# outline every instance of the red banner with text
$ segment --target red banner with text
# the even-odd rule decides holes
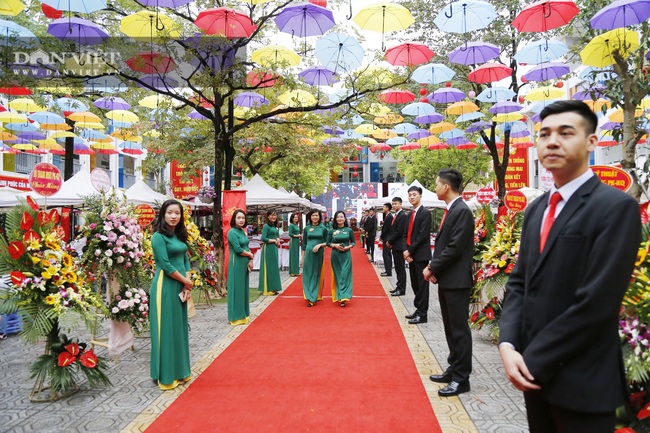
[[[179,164],[176,160],[172,160],[170,167],[171,174],[170,175],[171,187],[173,196],[178,200],[183,200],[196,197],[201,184],[200,172],[196,176],[192,176],[184,178],[183,177],[187,168],[185,164]]]
[[[241,209],[246,213],[246,190],[228,190],[223,191],[222,200],[222,230],[224,238],[224,274],[227,279],[229,253],[227,238],[227,233],[230,228],[230,221],[235,210]]]
[[[510,191],[529,186],[529,166],[528,149],[524,148],[516,148],[510,155],[505,177],[505,185],[506,191]]]

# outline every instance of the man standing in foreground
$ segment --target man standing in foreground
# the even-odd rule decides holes
[[[387,241],[390,231],[392,227],[393,215],[391,212],[392,207],[391,203],[388,202],[383,204],[383,225],[382,223],[380,238],[382,242],[382,257],[384,265],[385,271],[379,275],[382,276],[392,276],[392,254],[390,249],[387,245]]]
[[[421,202],[422,196],[422,188],[415,186],[411,186],[408,190],[409,201],[413,208],[410,215],[406,241],[406,249],[403,254],[404,259],[409,263],[409,272],[411,284],[415,295],[414,305],[415,307],[415,312],[406,316],[409,324],[420,324],[425,323],[429,320],[427,316],[429,304],[429,281],[423,277],[423,272],[431,258],[430,240],[431,226],[432,220],[430,211],[422,206]]]
[[[540,162],[553,175],[554,187],[531,204],[525,214],[519,258],[507,284],[500,328],[500,351],[508,380],[524,394],[531,433],[577,432],[612,433],[615,425],[615,409],[626,400],[626,387],[618,328],[620,304],[629,283],[641,237],[639,204],[628,195],[602,183],[589,168],[589,153],[597,147],[597,117],[582,101],[557,101],[541,111],[542,122],[537,147]]]
[[[395,212],[392,219],[390,231],[385,243],[392,253],[396,277],[396,284],[395,289],[391,292],[391,296],[401,296],[405,295],[406,281],[406,277],[404,253],[406,249],[406,236],[409,223],[409,218],[402,209],[402,201],[401,197],[397,196],[392,199],[392,208]]]
[[[472,369],[472,338],[468,320],[470,296],[473,285],[473,276],[472,269],[474,246],[474,220],[472,212],[461,198],[462,174],[454,169],[443,169],[438,172],[435,191],[439,199],[444,201],[447,205],[437,233],[434,250],[430,264],[423,272],[424,279],[438,284],[439,299],[446,340],[449,351],[448,359],[449,366],[444,373],[431,375],[430,381],[449,384],[438,391],[439,395],[445,397],[453,396],[470,391],[469,377]]]

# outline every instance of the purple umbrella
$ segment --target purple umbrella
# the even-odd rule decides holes
[[[492,44],[480,41],[463,44],[450,52],[448,56],[451,62],[464,65],[471,65],[484,63],[499,56],[500,52],[500,48]]]
[[[295,36],[303,37],[310,36],[322,35],[330,29],[336,24],[332,13],[329,9],[310,3],[302,3],[286,7],[276,16],[274,20],[280,31]]]
[[[112,110],[117,110],[115,109],[124,110],[128,110],[132,107],[125,100],[119,97],[111,96],[107,96],[109,97],[104,97],[100,98],[93,102],[93,105],[101,109]]]
[[[445,140],[447,144],[451,145],[455,145],[464,144],[468,142],[467,138],[463,135],[455,137]]]
[[[269,104],[269,100],[263,96],[255,92],[243,92],[234,97],[234,103],[239,106],[246,107],[251,107],[265,105]]]
[[[542,119],[541,118],[540,114],[536,114],[531,117],[531,121],[536,122],[541,122]]]
[[[418,116],[414,118],[414,122],[420,124],[425,124],[436,123],[441,121],[445,118],[442,114],[438,113],[431,113],[433,114],[429,114]]]
[[[327,126],[323,126],[322,128],[325,133],[332,135],[337,135],[344,134],[344,130],[337,126],[333,127]]]
[[[195,110],[192,110],[188,115],[189,118],[196,120],[204,120],[208,119],[207,117],[200,113]]]
[[[430,136],[431,134],[428,130],[424,129],[419,129],[415,132],[409,133],[407,136],[408,139],[418,139]]]
[[[577,100],[585,101],[586,100],[594,100],[600,98],[603,94],[603,87],[594,87],[592,88],[579,91],[572,95],[572,99]]]
[[[475,122],[473,123],[467,128],[465,130],[466,133],[472,133],[481,131],[489,128],[490,124],[488,122],[482,121],[478,121],[480,122]]]
[[[558,78],[570,73],[570,67],[564,64],[555,62],[545,63],[536,66],[527,72],[524,76],[528,81],[545,81],[551,79]]]
[[[40,132],[36,131],[25,131],[27,132],[22,132],[18,134],[18,138],[28,140],[43,140],[47,137],[45,133]]]
[[[605,7],[600,10],[591,18],[590,23],[592,28],[610,30],[617,28],[625,27],[642,23],[650,18],[650,0],[618,0]]]
[[[328,138],[324,140],[323,141],[322,143],[326,145],[334,144],[338,144],[336,145],[343,143],[344,140],[340,138],[334,137],[336,138]]]
[[[510,101],[502,101],[494,104],[488,111],[494,114],[509,113],[519,111],[524,107],[522,105],[516,102]]]
[[[434,103],[444,104],[451,103],[459,102],[465,98],[465,94],[461,90],[451,87],[444,87],[434,91],[434,92],[427,97],[428,100]]]
[[[518,138],[530,136],[530,132],[527,130],[522,130],[520,131],[512,132],[510,133],[510,137],[514,138]]]
[[[316,86],[330,86],[335,83],[339,81],[338,74],[332,70],[324,67],[310,67],[302,71],[298,75],[305,83]]]
[[[161,76],[153,74],[140,77],[140,81],[145,84],[137,83],[137,87],[145,87],[149,86],[158,89],[167,89],[178,86],[178,81],[170,77],[166,76]]]
[[[31,140],[23,138],[17,138],[14,140],[5,140],[5,142],[13,145],[14,144],[31,144]]]
[[[622,123],[617,122],[613,122],[609,121],[601,125],[601,129],[606,130],[622,129]],[[22,136],[22,135],[23,134],[19,135]]]
[[[78,18],[61,18],[50,23],[47,30],[47,33],[63,41],[67,40],[78,43],[82,45],[92,45],[99,44],[109,37],[108,33],[92,21]]]
[[[138,0],[138,4],[139,3],[144,6],[152,6],[159,7],[176,8],[185,5],[193,1],[194,0]]]

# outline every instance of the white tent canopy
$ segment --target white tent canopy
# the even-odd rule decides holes
[[[370,201],[370,206],[374,208],[381,208],[385,202],[391,202],[392,198],[398,196],[402,199],[402,206],[406,209],[411,209],[412,207],[408,199],[408,189],[412,186],[417,186],[423,189],[421,204],[426,208],[445,208],[447,204],[443,201],[438,199],[436,194],[425,188],[420,184],[418,180],[414,180],[410,185],[405,185],[390,196],[388,197],[381,197]]]
[[[246,205],[248,209],[260,211],[265,210],[273,210],[281,212],[288,212],[311,206],[306,206],[300,197],[291,195],[291,194],[277,190],[264,181],[260,175],[256,174],[253,178],[244,185],[235,190],[246,190]]]
[[[142,180],[139,180],[130,187],[124,193],[127,198],[128,202],[138,205],[139,204],[146,204],[153,205],[157,203],[161,204],[165,201],[171,198],[167,196],[157,192],[150,187]]]

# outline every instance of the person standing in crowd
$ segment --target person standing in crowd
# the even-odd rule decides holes
[[[377,219],[375,213],[375,211],[372,207],[368,212],[368,216],[364,225],[364,229],[366,236],[367,252],[370,256],[370,262],[374,264],[374,259],[375,241],[377,229]]]
[[[326,246],[328,230],[321,224],[322,220],[322,213],[318,210],[311,210],[307,215],[307,223],[303,233],[302,245],[303,253],[303,276],[302,278],[304,297],[307,302],[308,307],[314,306],[317,301],[322,300],[322,295],[324,280],[323,267],[324,269],[324,247]]]
[[[365,231],[365,223],[368,217],[367,211],[363,209],[361,218],[359,222],[360,236],[360,244],[365,250],[366,254],[368,254]]]
[[[406,275],[404,253],[406,249],[406,236],[409,223],[409,219],[402,208],[402,200],[398,195],[392,199],[392,210],[395,212],[392,219],[390,231],[386,240],[386,244],[392,254],[396,277],[396,288],[391,292],[391,296],[401,296],[405,295],[406,281]]]
[[[159,387],[163,390],[173,389],[190,379],[191,372],[190,367],[187,300],[191,297],[193,283],[189,278],[190,267],[187,243],[188,234],[184,222],[184,211],[181,203],[175,200],[167,200],[162,204],[155,226],[155,231],[151,241],[156,270],[150,290],[150,325],[151,343],[150,370],[151,378],[158,381]]]
[[[231,325],[242,325],[248,323],[250,315],[249,296],[249,275],[253,268],[253,254],[250,250],[249,245],[249,240],[245,232],[246,222],[246,214],[242,209],[236,209],[232,216],[230,223],[231,228],[228,232],[227,236],[229,253],[227,285],[228,297],[228,319]]]
[[[387,241],[392,225],[393,216],[391,212],[392,207],[391,203],[385,203],[383,206],[383,223],[381,230],[380,238],[382,242],[382,255],[385,271],[379,275],[381,276],[392,276],[392,253],[390,249],[387,245]]]
[[[443,169],[438,172],[435,189],[438,198],[447,204],[437,232],[435,246],[430,264],[423,272],[424,278],[438,285],[438,294],[446,340],[449,351],[447,359],[449,366],[444,373],[431,375],[430,381],[449,384],[438,391],[439,395],[445,397],[453,396],[470,390],[469,376],[472,370],[472,338],[468,320],[470,298],[473,285],[473,274],[472,269],[474,249],[474,218],[472,212],[461,197],[463,179],[461,173],[454,169]]]
[[[516,388],[523,391],[531,433],[579,432],[610,433],[615,429],[616,409],[628,399],[618,327],[621,302],[628,287],[641,239],[640,206],[631,196],[600,182],[589,167],[590,154],[597,146],[597,116],[582,101],[558,101],[544,108],[540,114],[542,121],[537,146],[540,162],[553,176],[554,185],[528,207],[524,219],[519,257],[507,283],[500,327],[499,349],[507,377]]]
[[[328,232],[327,241],[327,246],[332,248],[331,258],[332,278],[331,286],[333,302],[339,302],[341,307],[345,307],[347,302],[352,298],[353,287],[352,264],[350,249],[355,246],[354,233],[348,226],[347,218],[343,211],[338,211],[334,214],[333,221],[333,229]]]
[[[332,222],[331,218],[327,217],[325,219],[324,225],[327,230],[331,230],[332,226]]]
[[[428,265],[431,258],[430,237],[432,220],[430,211],[423,207],[421,203],[422,193],[422,188],[412,185],[408,190],[409,201],[413,208],[410,215],[406,239],[406,249],[403,254],[403,258],[409,263],[410,280],[415,296],[414,304],[415,312],[406,316],[409,324],[417,324],[426,323],[429,304],[429,280],[424,278],[423,271]]]
[[[288,232],[290,237],[289,254],[289,272],[290,276],[298,276],[300,273],[300,241],[301,237],[300,222],[300,214],[296,212],[291,215]]]
[[[282,287],[279,266],[279,247],[280,243],[277,216],[276,211],[267,211],[261,237],[262,244],[259,274],[259,285],[258,290],[263,292],[263,296],[276,295],[280,292]]]

